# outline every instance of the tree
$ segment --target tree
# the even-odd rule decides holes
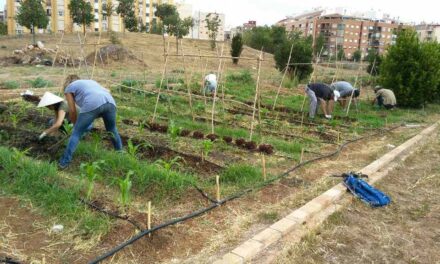
[[[162,27],[161,25],[163,39],[164,53],[166,53],[165,38],[165,34],[170,26],[170,24],[168,24],[174,20],[172,19],[175,19],[176,14],[178,14],[176,6],[168,4],[162,4],[157,6],[154,15],[161,20],[162,24]]]
[[[380,55],[378,51],[374,49],[370,49],[368,52],[367,59],[369,63],[369,64],[367,67],[367,72],[373,76],[375,76],[379,75],[380,66],[382,62],[383,58],[384,57]]]
[[[175,13],[175,14],[165,17],[163,21],[164,24],[167,25],[167,31],[169,35],[177,37],[176,38],[176,51],[178,54],[179,48],[179,39],[181,39],[185,36],[189,34],[189,30],[193,27],[194,23],[192,18],[188,17],[182,20],[180,17],[178,12]]]
[[[218,32],[221,22],[219,15],[216,13],[210,13],[205,17],[206,27],[208,31],[208,35],[211,40],[211,48],[213,51],[216,47],[216,41]]]
[[[425,43],[420,43],[416,32],[412,29],[406,29],[399,32],[397,37],[396,44],[389,47],[380,67],[380,75],[379,82],[385,87],[393,90],[400,106],[407,107],[420,107],[437,99],[439,95],[437,88],[440,82],[440,51],[436,43],[429,42]]]
[[[314,49],[314,53],[315,57],[318,57],[325,44],[325,39],[323,35],[324,34],[319,34],[319,35],[315,40]]]
[[[243,49],[243,41],[242,36],[241,34],[237,34],[232,38],[231,47],[231,56],[234,57],[240,57],[241,53]],[[233,58],[233,64],[238,64],[239,59],[237,58]]]
[[[90,3],[83,0],[71,0],[68,6],[72,20],[72,21],[78,25],[82,25],[83,29],[83,33],[85,36],[86,30],[86,26],[90,26],[94,20],[94,17],[92,5]]]
[[[133,29],[134,6],[134,0],[119,0],[119,4],[117,8],[116,9],[116,13],[120,15],[124,23],[124,26],[123,31],[125,34],[125,29]]]
[[[155,18],[154,17],[151,24],[147,23],[147,32],[151,33],[152,34],[163,35],[163,25],[161,21],[157,22],[157,19]]]
[[[354,61],[359,62],[360,62],[362,56],[362,52],[360,50],[356,50],[353,54],[353,57],[352,57]]]
[[[7,24],[2,22],[0,22],[0,35],[7,35],[8,31],[7,30]]]
[[[312,39],[301,36],[301,33],[297,33],[291,35],[288,40],[278,46],[275,52],[274,57],[276,62],[276,66],[279,71],[284,71],[287,63],[291,47],[293,44],[291,61],[300,62],[311,62],[313,57]],[[291,79],[296,78],[300,80],[304,80],[313,70],[312,65],[308,64],[304,64],[300,65],[288,65],[288,75]]]
[[[138,20],[135,15],[135,12],[132,10],[130,10],[125,16],[123,20],[124,24],[124,28],[125,28],[130,32],[135,32],[139,31],[138,26]]]
[[[342,46],[339,46],[338,49],[337,56],[337,60],[341,61],[345,59],[345,54],[344,50]]]
[[[49,20],[43,7],[40,0],[24,0],[19,8],[17,13],[16,18],[17,23],[31,30],[33,37],[33,42],[35,45],[35,27],[40,28],[46,28],[49,22]]]
[[[114,5],[110,2],[106,2],[108,3],[102,4],[102,19],[107,21],[107,23],[108,31],[110,32],[112,28],[111,25],[111,17],[114,13],[115,9]]]

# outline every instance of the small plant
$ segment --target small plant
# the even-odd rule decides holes
[[[33,80],[29,80],[28,82],[30,83],[31,87],[35,88],[39,88],[50,87],[53,85],[51,81],[46,80],[41,77],[37,77],[37,78]]]
[[[14,147],[12,150],[13,154],[12,155],[12,159],[17,163],[23,160],[23,158],[29,154],[30,150],[30,148],[24,150],[20,150]]]
[[[127,153],[134,158],[137,158],[140,150],[141,148],[150,147],[150,148],[153,146],[148,143],[145,142],[140,144],[135,145],[130,138],[127,142]]]
[[[176,126],[175,122],[172,120],[170,120],[170,122],[168,126],[168,135],[169,135],[171,140],[173,144],[177,141],[176,140],[180,133],[181,129],[181,128]]]
[[[115,76],[116,78],[116,73],[114,72],[113,72],[109,75],[114,78]]]
[[[104,162],[103,160],[99,160],[91,163],[82,163],[80,166],[81,175],[82,179],[86,182],[87,187],[86,196],[87,200],[91,200],[93,191],[94,189],[94,184],[95,180],[99,177],[99,172],[101,168],[100,166],[105,163]]]
[[[120,203],[123,208],[124,212],[128,206],[130,202],[130,191],[132,186],[132,182],[129,177],[135,173],[131,170],[127,172],[125,179],[118,179],[118,183],[120,190],[120,195],[119,199]]]
[[[245,148],[249,150],[255,150],[257,146],[255,142],[253,141],[248,141],[244,143]]]
[[[193,138],[198,139],[202,139],[204,138],[204,134],[202,132],[198,131],[194,131],[193,134]]]
[[[12,124],[13,128],[17,128],[17,126],[19,119],[19,115],[15,113],[10,113],[9,118],[10,116],[10,120]]]
[[[246,141],[244,140],[246,139],[240,138],[239,138],[235,140],[236,145],[240,147],[244,145]]]
[[[213,147],[213,142],[210,140],[203,140],[201,145],[202,147],[202,161],[203,163],[205,159],[209,154],[212,151]]]
[[[110,33],[110,42],[113,44],[117,45],[121,44],[121,42],[116,33],[112,31]]]
[[[71,135],[73,131],[73,126],[74,128],[73,124],[70,123],[66,120],[64,120],[63,124],[63,128],[66,134],[67,135]]]
[[[176,165],[177,165],[179,168],[180,164],[179,162],[183,159],[179,156],[177,156],[175,157],[169,161],[168,161],[161,159],[157,160],[155,163],[155,164],[164,169],[167,174],[169,174],[171,171],[172,167]]]
[[[231,143],[233,139],[231,138],[233,137],[227,136],[223,136],[222,140],[223,138],[223,142],[224,141],[229,144],[230,143]]]
[[[190,133],[190,131],[185,129],[183,129],[181,130],[179,135],[183,137],[185,137],[189,135]]]
[[[317,131],[322,134],[325,133],[326,129],[324,125],[318,125],[317,127]]]
[[[269,144],[260,144],[258,147],[258,149],[259,151],[269,155],[273,153],[273,146]]]
[[[215,134],[209,134],[205,137],[208,139],[212,141],[213,142],[219,137]]]

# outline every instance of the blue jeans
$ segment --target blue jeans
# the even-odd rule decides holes
[[[112,134],[111,140],[116,150],[122,150],[122,143],[116,127],[116,108],[113,104],[107,103],[94,110],[89,112],[79,114],[77,121],[73,129],[72,135],[71,135],[66,149],[64,153],[59,162],[60,166],[67,166],[71,162],[72,158],[80,139],[84,133],[88,131],[88,129],[92,124],[94,120],[100,117],[103,118],[106,130]]]

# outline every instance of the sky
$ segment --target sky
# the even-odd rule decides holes
[[[200,10],[200,11],[225,13],[226,17],[226,23],[227,27],[236,26],[241,25],[249,20],[256,20],[258,25],[271,25],[284,18],[288,15],[298,14],[316,7],[326,7],[333,8],[340,7],[347,8],[354,11],[367,11],[371,9],[380,10],[388,14],[405,22],[436,22],[440,23],[440,1],[436,0],[411,0],[407,1],[401,0],[354,0],[350,1],[344,0],[185,0],[183,1],[193,6],[193,11]],[[6,0],[0,0],[0,9],[5,5]],[[181,2],[184,0],[176,0]]]
[[[333,8],[340,7],[347,8],[354,11],[367,11],[371,9],[379,10],[401,20],[405,22],[420,22],[424,21],[428,23],[435,22],[440,22],[440,1],[436,0],[412,0],[407,1],[401,0],[354,0],[350,1],[344,0],[185,0],[184,2],[193,5],[193,11],[198,10],[212,12],[225,13],[226,26],[238,26],[249,20],[256,20],[258,25],[271,25],[284,18],[288,15],[298,14],[316,7],[326,7]]]

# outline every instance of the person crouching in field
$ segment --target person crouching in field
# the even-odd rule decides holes
[[[211,73],[207,75],[206,75],[204,79],[204,89],[205,93],[208,93],[212,95],[212,97],[214,97],[216,89],[217,89],[217,78],[215,74]]]
[[[340,96],[339,91],[333,91],[328,85],[321,83],[311,83],[305,86],[305,90],[309,99],[310,103],[309,108],[309,118],[313,119],[317,111],[319,104],[324,112],[325,118],[332,119],[332,113],[334,105],[334,101],[337,101]]]
[[[350,99],[351,97],[354,104],[358,103],[357,102],[357,98],[359,97],[360,93],[359,89],[354,88],[349,82],[343,81],[339,81],[331,84],[330,88],[335,91],[337,91],[340,93],[340,97],[338,101],[343,108],[345,109]]]
[[[395,107],[397,103],[396,98],[392,90],[386,89],[380,86],[376,86],[374,90],[375,93],[375,97],[372,102],[373,106],[377,101],[378,106],[381,107],[385,107],[385,109],[389,110],[395,108]]]
[[[69,108],[69,116],[74,126],[72,134],[69,139],[68,145],[63,155],[59,161],[59,167],[62,169],[66,168],[70,163],[77,146],[82,136],[95,119],[102,118],[104,122],[106,130],[112,134],[111,140],[116,151],[117,150],[122,150],[122,144],[121,139],[116,127],[116,103],[109,91],[93,80],[82,80],[76,75],[71,75],[66,78],[64,85],[65,90],[64,92]],[[80,107],[79,115],[76,110],[76,104]]]

